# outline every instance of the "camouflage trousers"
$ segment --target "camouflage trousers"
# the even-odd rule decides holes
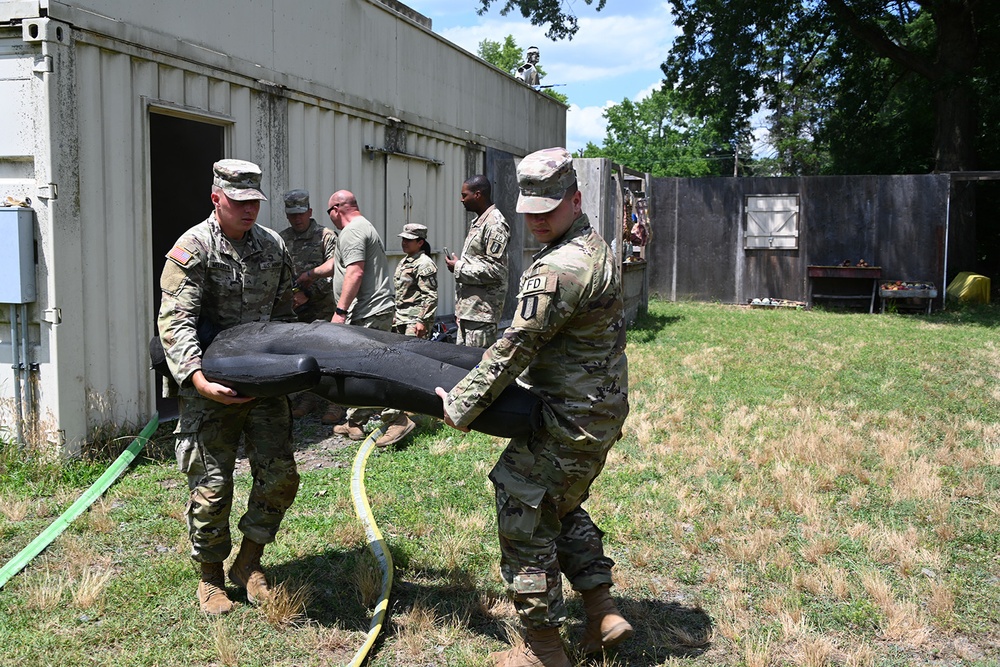
[[[396,409],[374,407],[348,408],[346,415],[349,424],[363,425],[372,417],[378,415],[383,423],[387,424],[398,418],[402,411]],[[394,316],[394,309],[390,309],[369,317],[350,321],[350,325],[390,332]]]
[[[413,337],[422,337],[417,335],[415,327],[420,322],[411,322],[409,323],[405,323],[393,324],[391,330],[394,333],[400,334]],[[428,338],[433,328],[433,320],[430,323],[424,322],[425,332],[422,338]]]
[[[334,314],[337,304],[333,297],[332,293],[326,293],[315,299],[311,298],[299,309],[295,311],[296,316],[299,322],[310,323],[319,320],[330,321]]]
[[[466,346],[488,348],[497,340],[498,334],[498,328],[496,323],[492,322],[481,322],[469,320],[458,319],[457,323],[456,344]]]
[[[566,618],[561,573],[565,575],[575,590],[586,591],[612,582],[611,572],[614,562],[603,553],[603,533],[594,523],[582,505],[588,496],[591,484],[603,468],[613,441],[596,449],[580,449],[553,437],[545,429],[528,436],[511,440],[490,474],[495,490],[499,539],[501,552],[501,572],[522,622],[528,628],[558,627]]]
[[[245,537],[263,545],[273,541],[286,511],[293,503],[299,484],[291,439],[291,417],[287,397],[261,398],[245,404],[228,406],[202,397],[180,397],[180,417],[175,431],[177,460],[180,471],[187,474],[190,493],[185,513],[192,547],[191,556],[197,562],[223,562],[232,549],[230,524],[233,496],[233,479],[237,448],[242,434],[253,480],[246,512],[240,519],[238,527]]]

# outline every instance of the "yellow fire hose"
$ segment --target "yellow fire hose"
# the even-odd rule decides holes
[[[382,627],[387,611],[393,575],[393,565],[391,555],[374,520],[365,490],[364,477],[367,460],[375,445],[375,441],[383,434],[382,429],[375,429],[363,442],[357,453],[352,467],[351,486],[351,494],[356,512],[365,528],[369,548],[378,562],[382,573],[382,586],[380,596],[371,622],[366,641],[349,664],[352,667],[357,667],[365,660]]]

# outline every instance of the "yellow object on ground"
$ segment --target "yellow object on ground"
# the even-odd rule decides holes
[[[961,272],[948,284],[946,292],[947,296],[965,302],[990,304],[991,281],[988,277],[969,272]]]

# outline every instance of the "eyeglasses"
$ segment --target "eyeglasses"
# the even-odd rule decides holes
[[[334,210],[339,208],[342,204],[334,204],[326,210],[327,215],[329,215]]]

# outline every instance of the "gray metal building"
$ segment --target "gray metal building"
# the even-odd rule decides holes
[[[453,312],[454,288],[440,254],[441,247],[460,248],[468,218],[458,200],[462,180],[483,171],[510,179],[513,158],[565,141],[566,108],[431,32],[429,20],[391,0],[246,0],[143,2],[125,0],[0,0],[0,198],[32,199],[37,296],[25,305],[24,339],[13,307],[0,309],[0,425],[9,429],[16,380],[27,393],[25,414],[40,439],[72,455],[92,433],[111,424],[142,424],[155,410],[158,388],[146,354],[159,297],[158,279],[163,257],[180,233],[209,215],[210,164],[223,156],[247,159],[262,165],[267,203],[258,222],[278,230],[286,226],[279,195],[288,188],[310,189],[315,218],[323,224],[328,195],[339,188],[353,190],[363,212],[377,225],[394,260],[402,256],[396,235],[406,221],[426,223],[439,263],[441,313]],[[11,356],[17,342],[24,343],[23,367]]]

